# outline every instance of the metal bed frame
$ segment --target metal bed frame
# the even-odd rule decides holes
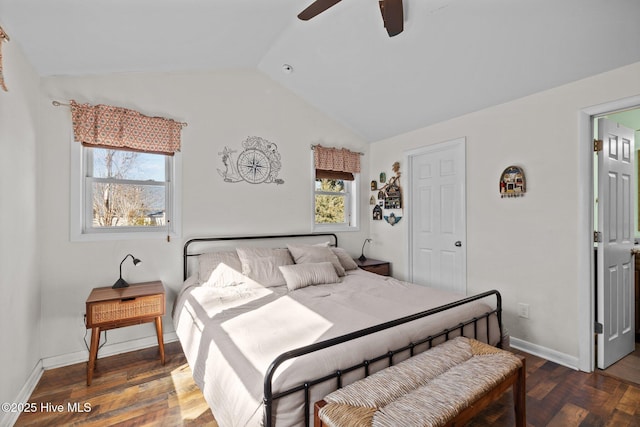
[[[333,239],[333,246],[338,246],[338,238],[336,234],[332,233],[311,233],[309,234],[297,234],[275,235],[262,235],[240,236],[215,237],[193,238],[185,242],[183,249],[183,280],[187,280],[188,270],[188,258],[191,257],[201,255],[201,252],[193,253],[189,253],[189,246],[199,243],[212,242],[237,241],[240,240],[262,240],[275,239],[298,238],[302,238],[306,237],[310,238],[317,237],[329,237]]]
[[[477,339],[479,324],[484,322],[488,342],[490,334],[489,319],[494,315],[498,321],[499,335],[498,348],[503,348],[502,302],[501,294],[495,289],[431,309],[346,334],[285,352],[275,358],[268,368],[264,378],[264,416],[263,421],[265,427],[271,427],[276,423],[273,419],[273,405],[279,399],[294,393],[304,392],[304,414],[305,426],[310,427],[310,410],[314,402],[310,402],[310,391],[313,386],[332,380],[336,380],[336,389],[342,388],[342,375],[361,369],[366,377],[370,375],[370,366],[375,363],[386,361],[386,367],[394,365],[394,356],[408,351],[410,357],[414,355],[416,347],[426,345],[428,349],[433,347],[435,340],[447,341],[451,338],[462,335]],[[360,363],[330,373],[322,377],[306,380],[291,388],[277,392],[273,392],[273,377],[279,366],[289,360],[331,347],[426,317],[476,301],[491,297],[496,297],[495,308],[475,317],[468,319],[440,332],[409,343],[402,347],[392,350],[373,358],[364,360]],[[332,233],[313,233],[311,234],[265,235],[226,237],[198,238],[190,239],[184,244],[183,255],[183,277],[187,279],[188,257],[200,255],[200,253],[189,253],[189,246],[196,243],[227,241],[313,237],[333,237],[335,247],[338,243],[338,237]]]

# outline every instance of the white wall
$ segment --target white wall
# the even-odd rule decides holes
[[[581,249],[578,219],[589,215],[580,207],[578,194],[591,184],[579,180],[579,169],[589,167],[578,163],[578,112],[586,107],[640,94],[640,62],[599,75],[372,144],[369,167],[373,178],[384,169],[389,177],[390,164],[395,160],[403,161],[403,151],[466,136],[467,146],[467,270],[468,290],[470,294],[496,288],[503,294],[506,324],[511,336],[573,358],[578,358],[578,289],[589,284],[578,280],[589,266],[578,260]],[[406,278],[407,221],[403,221],[393,228],[382,222],[371,222],[371,236],[376,243],[371,247],[371,256],[391,260],[395,274]],[[512,164],[523,166],[527,180],[526,197],[502,200],[498,193],[499,178],[504,168]],[[530,304],[530,319],[522,319],[515,315],[518,302]]]
[[[364,142],[258,72],[244,70],[204,73],[136,74],[84,77],[53,77],[39,80],[15,44],[5,44],[5,72],[10,92],[0,94],[1,193],[0,222],[0,274],[3,297],[0,301],[1,338],[13,351],[0,353],[0,398],[12,402],[39,359],[64,361],[68,354],[85,355],[83,317],[85,300],[92,287],[109,285],[116,279],[119,261],[129,251],[145,261],[138,267],[125,269],[128,281],[163,279],[169,292],[168,307],[181,283],[181,253],[183,240],[201,234],[219,235],[310,231],[311,205],[310,144],[340,145],[364,152],[362,232],[342,234],[340,242],[356,256],[370,226],[373,240],[367,255],[392,261],[396,276],[405,277],[406,220],[393,227],[385,223],[370,221],[368,184],[381,170],[392,176],[391,163],[405,159],[403,151],[464,136],[467,140],[468,287],[470,294],[497,287],[504,295],[506,325],[513,336],[570,356],[577,356],[578,302],[579,272],[590,266],[580,264],[576,218],[581,217],[577,194],[588,183],[578,181],[578,111],[587,107],[640,93],[640,63],[389,139],[366,146]],[[52,107],[51,100],[73,100],[131,107],[147,114],[169,116],[190,124],[183,132],[183,237],[168,243],[163,240],[69,242],[70,114],[67,107]],[[237,147],[249,135],[261,136],[277,144],[282,157],[284,186],[223,183],[215,168],[222,167],[219,153],[224,146]],[[500,172],[509,164],[524,166],[529,192],[521,199],[500,199],[496,190]],[[154,337],[151,324],[110,331],[109,344]],[[519,301],[531,304],[530,320],[517,319],[514,308]],[[165,317],[165,328],[172,332],[170,317]]]
[[[2,346],[0,353],[0,402],[16,402],[19,394],[40,359],[40,292],[38,274],[37,214],[39,207],[37,200],[37,114],[39,79],[15,42],[3,43],[3,60],[5,80],[9,92],[0,91],[0,342]],[[0,426],[4,417],[11,417],[12,413],[0,413]]]
[[[246,70],[231,70],[210,73],[189,73],[127,74],[86,77],[52,77],[43,79],[40,103],[42,145],[39,150],[43,159],[40,172],[42,179],[39,194],[43,215],[39,238],[41,257],[43,315],[42,356],[52,364],[66,362],[64,355],[76,352],[76,357],[84,357],[86,350],[83,341],[85,331],[82,321],[85,300],[93,287],[110,285],[117,279],[119,262],[129,252],[144,261],[138,267],[124,266],[125,278],[130,282],[158,279],[164,280],[169,295],[167,308],[169,312],[182,278],[182,243],[193,236],[311,232],[311,143],[319,143],[330,146],[343,146],[359,151],[368,151],[363,141],[260,73]],[[183,131],[182,223],[183,237],[167,243],[165,239],[98,242],[69,242],[69,196],[71,125],[69,108],[51,106],[51,100],[66,101],[70,99],[94,104],[103,103],[135,109],[145,114],[169,117],[189,123]],[[245,137],[256,135],[276,143],[283,160],[279,177],[286,182],[281,185],[270,184],[224,183],[216,168],[224,168],[219,154],[225,146],[239,150]],[[138,338],[154,336],[152,323],[108,332],[109,343],[120,343]],[[343,234],[340,243],[357,256],[364,231]],[[165,331],[174,331],[168,314],[164,320]]]

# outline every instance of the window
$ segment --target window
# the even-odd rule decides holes
[[[357,176],[352,180],[329,178],[321,178],[316,176],[314,192],[314,229],[325,231],[338,231],[348,229],[353,229],[357,227]]]
[[[72,218],[72,240],[97,240],[105,238],[134,238],[179,234],[175,227],[180,223],[177,219],[175,185],[176,170],[180,157],[179,153],[173,156],[122,150],[82,146],[77,143],[72,143],[78,159],[76,170],[78,179],[72,181],[72,191],[77,197],[72,197],[72,212],[77,212],[76,219]]]
[[[319,145],[313,145],[314,185],[313,209],[314,215],[314,231],[345,231],[358,229],[358,190],[360,167],[360,157],[362,153],[355,152],[342,148],[323,147]]]
[[[73,132],[71,168],[71,240],[99,240],[105,238],[121,239],[145,236],[180,234],[178,228],[180,223],[178,208],[180,203],[176,178],[180,176],[180,164],[181,130],[186,124],[170,119],[146,116],[134,110],[102,104],[96,105],[82,104],[70,99]]]

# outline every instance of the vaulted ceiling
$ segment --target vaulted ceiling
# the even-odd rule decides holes
[[[254,68],[271,77],[368,141],[376,141],[635,62],[640,61],[640,0],[404,0],[404,32],[390,38],[384,29],[377,0],[344,0],[309,21],[301,21],[295,16],[313,0],[0,0],[0,24],[18,45],[41,76],[102,74],[121,72],[214,70],[219,69]]]

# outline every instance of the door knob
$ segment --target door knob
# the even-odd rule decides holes
[[[630,250],[632,255],[640,255],[640,247],[632,247],[634,248],[630,248],[632,249]]]
[[[455,244],[456,247],[460,247],[462,246],[462,242],[460,241],[456,241]]]

